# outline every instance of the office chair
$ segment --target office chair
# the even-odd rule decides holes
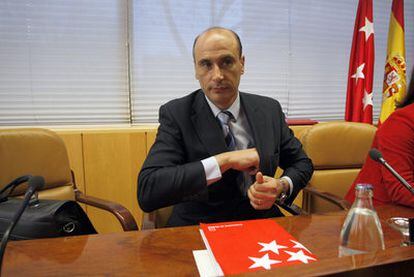
[[[0,189],[14,179],[20,176],[29,174],[43,176],[47,182],[38,195],[39,199],[72,200],[111,212],[119,221],[124,231],[138,230],[136,222],[133,216],[126,208],[119,204],[109,201],[90,196],[86,196],[80,191],[76,187],[74,175],[70,168],[66,147],[62,139],[55,133],[47,129],[35,128],[23,128],[19,129],[6,129],[0,130]],[[19,187],[13,192],[12,196],[20,196],[24,194],[25,187]]]
[[[312,159],[315,170],[309,183],[304,190],[303,209],[309,213],[321,213],[340,210],[349,209],[350,203],[343,199],[345,195],[361,169],[370,148],[377,128],[370,124],[350,122],[330,122],[326,123],[319,123],[302,132],[301,140],[304,149],[308,156]]]

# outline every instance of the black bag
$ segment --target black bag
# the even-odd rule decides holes
[[[31,202],[22,215],[10,236],[10,240],[18,240],[67,236],[90,234],[95,234],[97,233],[86,214],[77,202],[66,200],[35,200]],[[22,203],[24,199],[3,197],[0,200],[0,229],[0,237],[3,237],[4,233],[8,227],[12,218]],[[8,187],[12,189],[8,194],[19,184]]]

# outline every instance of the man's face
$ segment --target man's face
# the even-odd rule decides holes
[[[212,30],[201,35],[197,41],[194,50],[195,72],[196,79],[199,81],[201,87],[206,95],[215,105],[221,109],[226,109],[233,103],[237,96],[240,78],[244,71],[244,56],[240,57],[237,41],[233,34],[228,31],[220,30]]]

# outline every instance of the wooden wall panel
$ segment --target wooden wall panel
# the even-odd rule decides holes
[[[150,130],[152,131],[148,131],[147,134],[146,142],[147,146],[147,153],[146,151],[147,155],[151,147],[155,141],[156,135],[157,134],[157,130]]]
[[[123,205],[132,212],[139,226],[141,226],[143,214],[138,206],[136,194],[137,178],[138,173],[146,156],[146,136],[145,131],[133,131],[135,130],[121,131],[113,130],[109,132],[89,131],[83,133],[84,158],[86,194],[114,201]],[[88,214],[92,220],[98,232],[102,233],[122,231],[121,227],[115,217],[108,213],[94,208],[88,207]]]

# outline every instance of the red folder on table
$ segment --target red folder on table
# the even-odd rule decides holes
[[[259,220],[253,220],[229,222],[206,224],[200,224],[203,239],[208,249],[215,259],[225,275],[262,270],[268,270],[275,267],[289,265],[306,263],[316,261],[316,256],[312,254],[310,250],[304,246],[273,220],[269,219],[261,219]]]

